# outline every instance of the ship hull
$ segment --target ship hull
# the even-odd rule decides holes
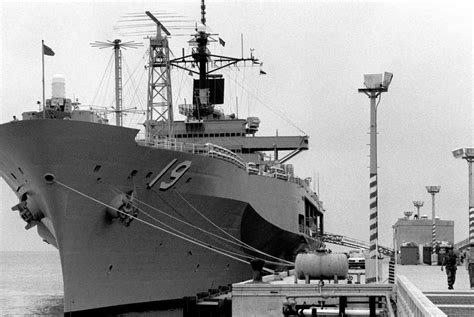
[[[297,251],[308,245],[308,240],[299,232],[298,215],[304,212],[304,199],[312,199],[303,187],[290,182],[249,174],[245,170],[229,162],[206,156],[183,152],[140,146],[135,140],[137,130],[119,127],[68,120],[27,120],[0,125],[0,174],[21,200],[25,199],[41,237],[58,248],[60,254],[64,285],[65,313],[115,307],[128,307],[133,304],[174,301],[238,281],[251,278],[252,272],[247,262],[255,253],[216,236],[242,241],[272,255],[292,261]],[[127,226],[117,218],[123,195],[133,193],[136,216]]]

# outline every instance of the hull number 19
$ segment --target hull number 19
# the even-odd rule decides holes
[[[185,173],[189,169],[191,165],[191,161],[184,161],[177,165],[171,172],[168,182],[162,181],[160,184],[160,190],[167,190],[176,184],[176,183]],[[147,185],[147,189],[152,188],[163,176],[172,166],[176,163],[177,159],[173,159],[168,165],[164,167],[162,171],[150,182]]]

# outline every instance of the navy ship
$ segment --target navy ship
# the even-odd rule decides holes
[[[256,117],[240,118],[233,114],[226,115],[216,106],[224,103],[225,77],[219,73],[223,68],[241,63],[261,64],[252,54],[248,58],[213,55],[207,45],[218,38],[207,32],[203,3],[201,24],[190,38],[191,54],[171,59],[168,43],[170,32],[150,11],[145,13],[156,25],[156,34],[149,38],[148,86],[147,109],[143,133],[138,129],[122,126],[120,109],[117,107],[117,124],[113,125],[97,111],[80,109],[78,103],[65,97],[64,82],[60,77],[53,80],[53,96],[44,102],[42,110],[23,113],[22,118],[0,125],[0,175],[18,197],[18,204],[12,207],[26,223],[26,229],[35,228],[41,239],[57,248],[60,255],[64,286],[64,314],[98,311],[128,311],[140,305],[178,305],[184,297],[251,278],[252,272],[249,262],[254,259],[264,260],[267,270],[284,269],[292,266],[298,251],[321,248],[320,236],[324,230],[324,209],[316,193],[311,190],[309,180],[297,177],[288,161],[296,155],[308,149],[308,136],[258,136],[260,119]],[[193,75],[192,102],[179,104],[177,109],[184,119],[174,120],[170,69],[180,69]]]

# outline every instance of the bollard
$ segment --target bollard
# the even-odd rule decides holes
[[[257,259],[253,259],[250,263],[253,270],[253,282],[262,282],[262,277],[263,275],[262,270],[265,263],[263,260]]]

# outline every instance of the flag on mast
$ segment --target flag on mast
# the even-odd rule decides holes
[[[55,55],[54,51],[49,47],[43,43],[43,51],[44,55],[53,56]]]
[[[45,74],[44,67],[44,56],[46,55],[50,56],[54,56],[55,54],[53,50],[51,48],[44,44],[44,40],[42,40],[42,91],[43,99],[42,97],[43,105],[42,103],[43,111],[43,118],[46,118],[45,98],[45,87],[44,72]]]
[[[226,42],[221,38],[220,37],[218,38],[220,45],[223,45],[221,46],[225,47]]]

